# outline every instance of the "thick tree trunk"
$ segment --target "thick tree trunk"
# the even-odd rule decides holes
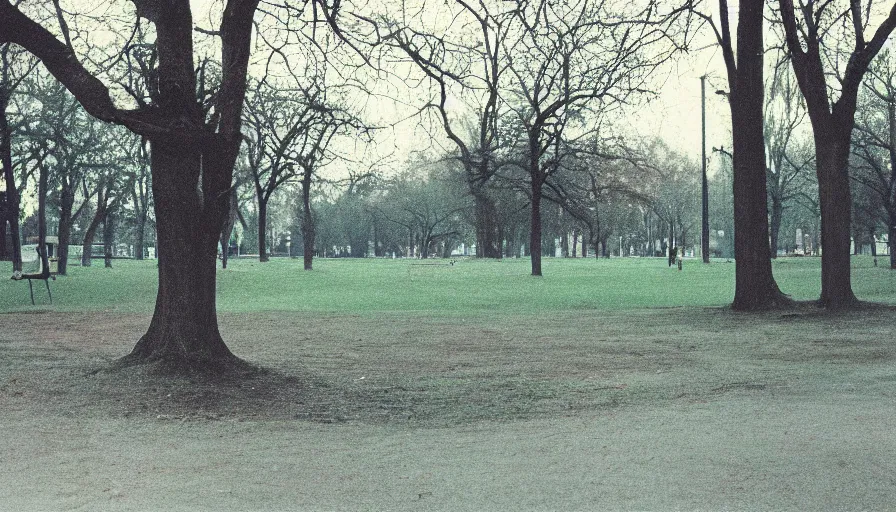
[[[577,257],[577,252],[578,234],[576,230],[573,230],[572,235],[572,242],[571,255],[572,259]]]
[[[851,127],[847,131],[838,125],[829,130],[815,128],[816,159],[821,215],[822,275],[822,288],[820,301],[824,306],[835,309],[850,307],[856,304],[857,300],[851,286],[850,245],[851,213],[851,197],[848,170],[848,161]]]
[[[480,189],[478,185],[470,184],[471,190],[474,199],[475,209],[476,237],[476,257],[499,259],[501,258],[501,251],[499,234],[499,228],[497,220],[497,213],[494,201],[488,196],[486,192]]]
[[[303,239],[303,258],[304,270],[312,270],[313,262],[315,239],[315,228],[313,214],[310,204],[310,179],[303,179],[302,184],[302,218],[301,227]],[[376,256],[376,240],[374,240],[374,251]],[[374,238],[376,238],[376,230],[374,230]]]
[[[112,212],[108,212],[105,216],[103,223],[103,234],[104,256],[104,264],[105,268],[112,268],[113,246],[114,224],[114,215]]]
[[[218,199],[222,205],[210,204],[215,197],[212,192],[204,201],[196,187],[200,165],[199,152],[174,141],[169,143],[153,142],[152,152],[153,190],[157,223],[159,282],[155,311],[147,333],[141,338],[124,362],[164,361],[174,366],[173,371],[188,368],[207,370],[239,362],[224,343],[219,332],[216,313],[216,249],[227,211],[226,199]]]
[[[531,257],[531,275],[536,276],[542,276],[542,234],[541,209],[542,183],[540,178],[533,176],[531,183],[531,208],[529,250]]]
[[[267,201],[259,197],[258,202],[258,238],[259,260],[261,262],[265,262],[269,261],[269,257],[267,253],[267,241],[266,237],[267,219]]]
[[[430,251],[430,246],[431,242],[429,236],[424,236],[421,240],[421,248],[420,253],[421,259],[428,259]]]
[[[738,310],[754,310],[778,306],[790,301],[779,289],[772,274],[767,205],[767,179],[763,130],[763,0],[741,1],[737,34],[737,67],[729,99],[732,115],[733,137],[733,168],[735,263],[735,296],[731,307]]]
[[[777,257],[780,227],[783,215],[783,203],[777,198],[773,196],[771,205],[770,232],[770,257],[774,259]]]

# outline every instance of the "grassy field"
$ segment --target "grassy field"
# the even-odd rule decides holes
[[[528,259],[495,261],[459,260],[452,266],[445,260],[317,259],[314,272],[303,272],[300,260],[275,259],[265,265],[249,259],[233,261],[229,269],[218,271],[219,312],[291,311],[374,313],[382,312],[418,312],[428,314],[488,315],[495,312],[522,313],[538,311],[609,310],[687,306],[723,306],[733,298],[734,264],[720,259],[707,266],[696,260],[686,260],[682,272],[669,268],[661,258],[545,259],[543,279],[530,277]],[[113,269],[104,269],[99,261],[93,268],[70,267],[70,275],[50,283],[55,301],[49,307],[43,283],[34,283],[37,306],[62,311],[94,311],[151,312],[157,287],[155,262],[119,260]],[[774,272],[782,290],[799,300],[817,299],[820,289],[820,260],[816,258],[783,258],[774,262]],[[853,257],[854,290],[861,300],[896,304],[896,274],[884,266],[874,267],[870,257]],[[31,310],[26,282],[0,281],[0,311]]]
[[[718,260],[708,267],[690,259],[680,273],[660,259],[544,260],[545,278],[529,277],[528,260],[484,261],[318,260],[314,272],[303,272],[300,260],[238,261],[218,273],[221,334],[236,355],[269,370],[237,381],[161,376],[144,367],[117,369],[109,364],[129,352],[149,324],[156,284],[155,262],[115,261],[115,269],[73,267],[70,275],[53,282],[54,303],[50,307],[41,282],[35,285],[38,306],[31,306],[25,282],[0,281],[0,510],[194,511],[199,510],[533,510],[892,510],[896,497],[896,436],[891,435],[896,409],[896,309],[882,307],[831,313],[808,306],[748,315],[721,308],[732,299],[734,264]],[[773,263],[780,287],[798,299],[815,299],[819,292],[819,259],[794,257]],[[858,257],[853,260],[854,289],[862,300],[896,304],[896,273]]]

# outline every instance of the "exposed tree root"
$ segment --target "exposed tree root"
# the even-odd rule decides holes
[[[789,296],[775,289],[761,297],[750,300],[736,301],[731,304],[731,309],[735,311],[743,311],[747,312],[754,311],[764,311],[781,310],[793,308],[798,303]]]
[[[211,381],[239,381],[253,378],[268,373],[268,369],[252,364],[229,353],[213,359],[195,359],[171,354],[165,355],[146,356],[133,352],[113,362],[109,369],[112,371],[132,369],[138,367],[148,375],[156,376],[185,377],[192,380]]]

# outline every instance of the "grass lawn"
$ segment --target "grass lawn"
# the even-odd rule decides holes
[[[662,258],[563,259],[545,258],[543,278],[530,277],[528,259],[488,261],[462,259],[449,266],[446,260],[336,259],[317,259],[314,272],[303,272],[300,259],[275,259],[265,265],[249,259],[233,260],[228,270],[218,270],[219,312],[296,311],[372,313],[383,312],[416,312],[428,314],[490,315],[498,312],[517,313],[580,310],[610,310],[685,306],[723,306],[733,298],[734,264],[720,259],[707,266],[696,260],[686,260],[682,272],[668,267]],[[96,311],[151,312],[155,300],[156,270],[154,261],[117,260],[113,269],[104,269],[100,261],[90,268],[70,266],[70,274],[50,283],[55,302],[49,307],[43,283],[34,282],[37,307],[61,311]],[[781,258],[774,262],[774,273],[782,290],[800,301],[817,298],[820,292],[820,258]],[[896,272],[889,271],[883,258],[879,267],[874,267],[870,257],[853,257],[853,289],[861,300],[896,304]],[[32,310],[26,284],[5,279],[0,280],[0,311]]]

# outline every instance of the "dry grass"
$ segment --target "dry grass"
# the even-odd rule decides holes
[[[581,312],[553,313],[548,317],[507,315],[491,319],[402,315],[369,316],[283,313],[231,314],[222,317],[222,332],[236,354],[266,369],[246,379],[222,381],[159,376],[144,367],[113,368],[112,362],[126,353],[148,324],[146,316],[98,313],[0,314],[0,406],[66,415],[200,419],[306,420],[431,427],[565,415],[629,405],[712,400],[728,393],[798,394],[860,380],[873,385],[888,381],[896,352],[892,339],[894,311],[886,307],[845,314],[826,314],[805,305],[794,311],[747,315],[714,308],[681,308],[586,314]]]

